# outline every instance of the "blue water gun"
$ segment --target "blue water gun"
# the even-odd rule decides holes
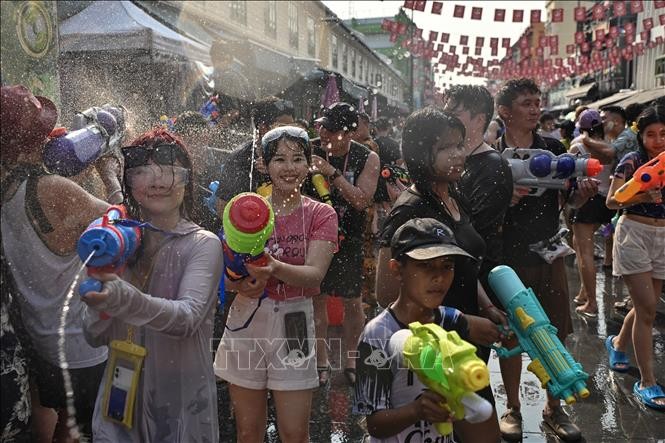
[[[490,273],[488,278],[489,284],[499,299],[507,313],[509,323],[519,342],[518,346],[509,350],[502,347],[494,347],[500,358],[508,358],[526,352],[532,360],[527,369],[536,375],[541,382],[543,388],[547,388],[554,397],[565,400],[568,405],[576,402],[575,394],[582,399],[590,395],[585,383],[589,375],[584,372],[581,365],[573,359],[557,336],[557,330],[550,322],[532,290],[524,285],[512,268],[502,265],[494,268]]]
[[[214,95],[208,99],[199,110],[199,113],[201,113],[209,123],[212,127],[216,124],[221,115],[220,109],[218,103],[219,97],[216,95]]]
[[[88,274],[99,272],[120,274],[124,269],[128,259],[136,253],[141,241],[141,231],[136,222],[124,223],[128,219],[125,207],[121,205],[111,206],[103,216],[95,220],[88,226],[79,239],[77,245],[77,253],[82,261],[88,260],[87,265]],[[79,293],[81,297],[91,291],[98,292],[102,291],[102,282],[90,277],[79,285]]]

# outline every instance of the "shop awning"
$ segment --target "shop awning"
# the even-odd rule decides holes
[[[637,93],[628,97],[617,103],[618,107],[619,106],[625,107],[633,103],[646,104],[661,97],[665,96],[665,87],[662,86],[660,87],[650,89],[637,91]]]
[[[587,84],[573,88],[563,95],[567,98],[565,99],[571,100],[586,97],[589,92],[592,88],[596,86],[595,82],[591,83]]]
[[[630,97],[638,93],[640,91],[632,90],[624,90],[602,99],[585,105],[593,109],[600,109],[601,107],[611,105],[621,101]]]
[[[138,7],[129,1],[96,1],[79,13],[63,21],[59,26],[60,51],[66,52],[118,51],[137,50],[155,51],[163,54],[180,57],[210,65],[210,60],[207,45],[182,35],[166,26],[146,13]]]

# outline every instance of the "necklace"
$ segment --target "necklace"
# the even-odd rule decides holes
[[[467,156],[467,158],[472,156],[479,148],[485,144],[485,143],[483,140],[479,145],[474,148]]]

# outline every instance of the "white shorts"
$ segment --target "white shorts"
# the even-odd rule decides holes
[[[314,312],[311,298],[302,298],[286,301],[276,301],[269,298],[263,299],[259,308],[247,328],[232,332],[228,328],[234,329],[243,325],[257,306],[258,300],[237,295],[230,308],[226,328],[217,350],[214,363],[214,370],[216,375],[232,384],[249,389],[287,391],[304,390],[318,387],[315,352]],[[302,348],[286,337],[285,315],[304,311],[307,340]]]
[[[665,227],[651,226],[629,219],[624,216],[619,217],[614,235],[613,252],[613,275],[617,276],[637,274],[647,272],[652,272],[652,278],[656,279],[665,280]]]

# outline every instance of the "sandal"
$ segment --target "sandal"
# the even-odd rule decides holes
[[[629,312],[632,307],[633,307],[631,298],[629,297],[625,297],[622,301],[618,302],[615,302],[613,306],[616,310]]]
[[[665,398],[665,394],[662,389],[660,385],[657,384],[652,386],[640,389],[640,381],[638,380],[633,387],[633,391],[640,401],[650,408],[658,410],[665,410],[665,404],[660,404],[653,401],[656,399],[660,399]]]
[[[317,365],[317,370],[319,382],[319,387],[322,387],[328,384],[330,381],[331,368],[330,365],[326,365],[328,366],[318,367]]]
[[[596,313],[592,312],[588,312],[583,309],[583,306],[578,306],[575,310],[577,314],[578,314],[587,318],[594,319],[598,316],[597,311]]]
[[[578,297],[575,297],[573,300],[576,305],[582,305],[586,304],[587,300],[585,298],[584,300]]]
[[[605,346],[608,352],[609,361],[609,365],[610,369],[616,372],[624,373],[629,370],[629,361],[627,356],[624,351],[619,351],[615,349],[613,343],[613,339],[617,336],[611,335],[607,337],[605,342]]]
[[[354,368],[348,367],[350,368],[345,368],[343,372],[348,384],[351,386],[354,386],[356,381],[356,372],[355,368]]]

